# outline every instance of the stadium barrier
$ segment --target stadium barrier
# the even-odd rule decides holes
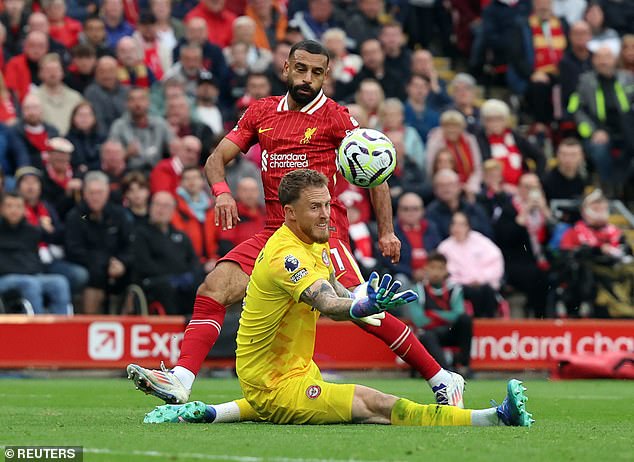
[[[149,367],[156,367],[162,360],[168,365],[174,364],[178,357],[185,321],[183,317],[85,316],[40,316],[0,315],[0,368],[97,369],[123,368],[131,361]],[[472,365],[475,370],[501,370],[550,369],[556,365],[556,358],[569,355],[598,354],[622,351],[634,352],[634,320],[479,320],[474,321],[474,336],[472,344]],[[384,344],[352,324],[323,319],[319,322],[315,352],[315,359],[322,369],[407,368]],[[233,367],[232,359],[207,360],[208,367]]]

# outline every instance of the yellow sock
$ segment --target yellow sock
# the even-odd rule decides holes
[[[428,405],[423,405],[404,399],[399,399],[392,408],[391,417],[391,421],[392,425],[412,426],[471,426],[471,410],[461,409],[454,406]]]
[[[237,405],[240,411],[240,421],[256,421],[260,420],[260,419],[257,413],[246,399],[242,398],[234,401]]]

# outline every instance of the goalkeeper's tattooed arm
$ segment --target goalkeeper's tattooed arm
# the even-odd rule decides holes
[[[301,301],[313,307],[326,316],[334,320],[351,320],[350,311],[353,300],[348,296],[340,297],[331,284],[324,279],[320,279],[315,282],[302,293],[300,297]]]
[[[339,297],[348,298],[353,298],[353,297],[350,291],[346,288],[338,281],[337,281],[334,273],[331,273],[329,278],[329,282]]]

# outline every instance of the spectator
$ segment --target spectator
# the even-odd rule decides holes
[[[253,19],[256,25],[255,41],[255,45],[268,50],[273,51],[276,45],[284,40],[288,22],[285,10],[279,2],[271,0],[248,0],[245,14]]]
[[[487,237],[471,228],[468,217],[462,212],[458,211],[452,215],[450,236],[439,244],[438,249],[447,259],[447,268],[449,272],[449,281],[463,285],[464,297],[472,303],[475,317],[495,317],[497,310],[497,291],[500,287],[504,271],[504,261],[500,249]]]
[[[428,256],[438,245],[441,241],[440,235],[435,224],[425,218],[425,212],[423,202],[419,195],[409,192],[400,196],[397,207],[395,227],[395,233],[401,242],[402,247],[401,258],[397,264],[393,264],[387,261],[383,261],[390,273],[404,275],[412,285],[424,280],[424,270]]]
[[[5,46],[6,52],[4,59],[6,60],[10,57],[20,54],[22,50],[21,45],[24,35],[30,11],[25,10],[25,0],[4,0],[4,10],[0,15],[0,21],[5,28],[6,42]]]
[[[544,169],[545,161],[543,153],[536,149],[520,134],[510,128],[511,120],[510,110],[507,104],[500,100],[492,99],[486,101],[481,108],[483,130],[478,133],[477,137],[480,150],[483,159],[493,158],[501,162],[503,167],[504,182],[512,186],[516,186],[522,173],[526,171],[534,171],[540,175]]]
[[[410,76],[411,56],[411,51],[405,45],[406,40],[403,31],[402,25],[396,21],[390,21],[382,25],[379,37],[385,56],[385,67],[400,71],[403,82]]]
[[[109,192],[108,178],[103,172],[92,171],[85,175],[83,189],[83,201],[69,213],[66,222],[66,232],[65,247],[68,260],[86,268],[89,273],[89,280],[83,294],[83,306],[85,314],[101,314],[105,310],[103,305],[108,295],[121,293],[127,285],[132,262],[130,247],[131,224],[123,208],[108,202]]]
[[[146,67],[150,70],[157,80],[161,80],[164,76],[164,72],[168,70],[172,64],[172,49],[165,47],[159,39],[157,27],[157,20],[153,13],[149,12],[141,12],[137,25],[137,31],[132,35],[141,45],[143,52],[143,61]]]
[[[511,70],[516,73],[521,82],[520,94],[525,94],[529,114],[534,118],[536,133],[547,133],[550,123],[554,120],[553,93],[553,87],[558,81],[558,66],[567,47],[566,31],[567,25],[553,14],[551,0],[533,0],[533,13],[525,20],[519,21],[514,35],[509,43],[509,54]]]
[[[634,267],[631,256],[632,250],[626,242],[622,230],[609,223],[609,202],[600,190],[595,190],[584,198],[581,209],[582,220],[579,221],[564,234],[561,241],[561,249],[568,258],[565,265],[572,272],[562,279],[567,283],[567,296],[562,300],[570,311],[574,306],[579,306],[578,314],[583,317],[592,316],[594,306],[595,316],[630,317],[634,315],[632,289],[634,282]]]
[[[396,202],[401,195],[406,192],[412,192],[424,198],[428,198],[428,185],[420,179],[424,178],[423,172],[409,154],[406,150],[405,140],[403,132],[396,131],[388,133],[396,151],[397,165],[392,175],[388,180],[388,184],[393,205],[396,209]]]
[[[280,41],[275,46],[273,50],[272,62],[266,73],[271,85],[271,95],[277,96],[284,95],[287,91],[287,84],[286,79],[284,76],[284,67],[291,48],[291,44],[285,41]],[[334,71],[332,59],[330,64],[331,70],[331,78]],[[324,39],[325,46],[328,46],[326,40]]]
[[[203,61],[203,54],[202,49],[198,44],[184,44],[180,49],[179,58],[165,74],[162,80],[166,81],[176,79],[185,82],[185,91],[188,96],[193,99],[195,97],[198,83],[198,78],[201,72],[205,72]]]
[[[407,305],[407,317],[419,330],[418,335],[421,342],[442,368],[459,370],[461,375],[468,377],[470,373],[470,355],[473,324],[472,317],[465,312],[463,290],[460,284],[455,283],[449,280],[448,263],[445,256],[437,252],[431,252],[424,268],[424,279],[417,283],[415,289],[419,296],[418,301]],[[442,347],[453,346],[458,347],[458,352],[453,358],[453,364],[449,364]]]
[[[592,65],[591,54],[588,48],[588,44],[591,37],[591,30],[589,25],[584,21],[580,21],[572,24],[569,33],[569,38],[570,46],[565,52],[563,57],[559,63],[559,71],[561,87],[561,99],[562,109],[566,108],[570,97],[577,87],[580,75],[592,69]]]
[[[150,9],[156,18],[156,26],[158,39],[162,48],[166,49],[170,54],[170,63],[171,61],[171,55],[179,40],[184,36],[185,30],[183,23],[177,18],[172,16],[172,4],[171,0],[150,0]]]
[[[150,171],[154,167],[167,151],[167,147],[172,135],[169,127],[164,119],[149,115],[149,98],[147,90],[143,88],[131,88],[128,95],[127,111],[124,115],[115,121],[110,130],[109,139],[117,141],[123,145],[126,151],[128,168]]]
[[[379,110],[385,100],[385,94],[380,84],[375,79],[366,79],[360,82],[358,89],[355,95],[355,103],[359,105],[364,110],[367,115],[368,123],[367,128],[376,128],[379,124]]]
[[[266,213],[262,201],[261,190],[259,182],[255,179],[250,177],[243,177],[238,183],[236,191],[236,201],[238,213],[240,220],[238,224],[231,229],[218,231],[218,254],[222,257],[233,248],[257,233],[264,229]]]
[[[214,142],[224,135],[225,131],[224,128],[223,115],[218,105],[218,100],[220,93],[220,82],[208,71],[200,71],[198,79],[198,84],[196,90],[196,96],[194,112],[195,117],[210,128],[215,138]]]
[[[381,31],[381,26],[380,17],[383,12],[383,0],[359,0],[357,3],[357,11],[352,14],[345,23],[345,29],[352,43],[351,49],[358,48],[365,41],[369,39],[377,39]]]
[[[68,0],[67,6],[68,8],[68,16],[80,22],[84,23],[98,11],[99,5],[97,0]]]
[[[632,77],[634,77],[634,34],[627,34],[622,37],[622,42],[621,53],[620,57],[619,68],[628,72],[629,72]]]
[[[323,45],[327,48],[331,55],[329,64],[330,70],[329,78],[334,80],[335,84],[343,85],[348,84],[353,80],[363,65],[363,61],[359,55],[347,52],[346,42],[347,38],[346,33],[343,29],[335,28],[326,30],[322,37]],[[289,56],[287,52],[284,61]],[[285,90],[287,84],[284,80]],[[281,56],[277,59],[281,62]]]
[[[76,91],[71,89],[63,83],[64,71],[60,58],[57,54],[51,53],[44,56],[40,61],[40,66],[39,75],[42,83],[34,92],[41,102],[42,108],[42,117],[43,121],[55,127],[60,134],[65,135],[69,129],[71,116],[72,112],[76,105],[82,101],[82,96]]]
[[[617,58],[608,46],[603,46],[595,51],[592,60],[594,70],[581,76],[576,91],[569,100],[568,111],[574,115],[579,133],[585,141],[586,149],[604,186],[614,192],[613,184],[620,185],[625,181],[624,175],[627,171],[628,155],[623,151],[634,146],[629,138],[631,130],[631,105],[634,100],[632,89],[632,78],[627,72],[616,70]]]
[[[98,16],[91,16],[86,19],[84,23],[84,30],[79,39],[81,43],[92,46],[95,50],[98,58],[105,56],[111,56],[113,53],[113,49],[108,45],[106,27],[102,18]]]
[[[94,47],[86,43],[80,43],[71,50],[72,60],[64,81],[69,87],[81,94],[83,94],[85,90],[94,80],[97,55]]]
[[[42,181],[43,197],[52,204],[62,221],[64,221],[68,213],[76,204],[80,199],[82,184],[82,180],[78,178],[72,168],[70,160],[74,147],[68,140],[58,137],[48,139],[47,146],[48,158]]]
[[[342,88],[343,93],[338,92],[336,93],[346,95],[357,89],[362,81],[369,78],[378,81],[387,97],[394,97],[401,100],[405,99],[405,92],[402,83],[402,76],[394,69],[385,66],[385,56],[380,43],[377,39],[369,39],[360,44],[359,48],[361,57],[363,61],[363,65],[350,84]]]
[[[116,48],[116,55],[118,63],[118,68],[117,72],[119,81],[121,85],[134,87],[149,88],[156,81],[156,77],[149,67],[143,62],[143,54],[139,42],[131,37],[123,37],[118,42]]]
[[[404,124],[404,106],[402,102],[395,98],[387,98],[380,107],[379,112],[380,129],[389,137],[393,136],[393,133],[397,131],[402,133],[405,151],[411,160],[413,160],[421,171],[425,171],[426,154],[424,144],[417,131],[412,127]]]
[[[38,253],[45,272],[51,274],[60,274],[68,280],[72,294],[80,294],[88,280],[88,272],[80,266],[69,262],[64,259],[64,226],[55,209],[46,201],[42,199],[42,172],[32,167],[25,167],[18,170],[16,190],[25,201],[25,217],[29,224],[40,229],[42,239],[38,245]]]
[[[17,119],[16,115],[16,111],[12,95],[8,90],[5,83],[4,78],[0,72],[0,124],[7,126],[11,126],[16,123]]]
[[[105,140],[105,136],[98,132],[96,116],[90,103],[84,100],[77,105],[73,110],[70,120],[71,125],[68,133],[67,138],[73,145],[74,149],[71,161],[74,171],[81,173],[91,170],[98,170],[100,167],[100,149],[101,145]]]
[[[461,198],[461,194],[459,178],[458,174],[451,170],[445,169],[437,172],[433,179],[433,187],[435,199],[428,207],[427,212],[427,218],[432,221],[437,225],[441,238],[446,239],[449,235],[451,219],[454,213],[461,212],[467,215],[469,219],[470,228],[481,233],[487,237],[491,238],[493,234],[491,223],[485,212],[479,205],[470,203]]]
[[[37,31],[32,31],[25,37],[22,53],[15,56],[7,62],[4,75],[7,88],[13,92],[21,103],[27,94],[31,89],[31,85],[38,85],[40,82],[38,75],[38,66],[39,60],[47,54],[49,49],[48,38],[45,34]]]
[[[441,149],[446,149],[452,154],[455,170],[458,174],[465,193],[472,201],[480,190],[482,178],[481,156],[476,137],[466,131],[466,120],[460,112],[453,110],[448,110],[443,113],[440,119],[441,125],[430,132],[427,145],[426,170],[430,181],[436,156]]]
[[[584,155],[582,145],[577,139],[571,138],[565,138],[558,146],[556,155],[557,163],[556,167],[551,170],[546,174],[543,184],[546,197],[549,202],[555,199],[565,199],[572,200],[581,198],[588,183],[583,167],[584,161]]]
[[[30,165],[30,157],[26,147],[16,131],[14,129],[3,124],[0,124],[0,169],[3,175],[3,184],[7,190],[13,190],[14,182],[14,174],[19,168]]]
[[[127,168],[125,151],[121,143],[115,141],[107,140],[101,145],[101,152],[100,156],[101,162],[101,171],[106,174],[109,180],[110,194],[110,199],[114,204],[122,204],[121,187],[122,181],[124,177],[128,172]]]
[[[260,186],[260,197],[264,197],[261,175],[261,167],[241,156],[238,156],[225,165],[225,176],[227,183],[232,191],[237,191],[238,184],[241,179],[247,177],[255,179]]]
[[[132,247],[137,268],[136,276],[150,303],[159,302],[166,315],[185,315],[191,312],[196,290],[202,279],[202,269],[189,239],[186,234],[175,229],[170,223],[176,208],[176,202],[173,196],[166,192],[158,192],[152,198],[149,210],[149,218],[147,222],[136,226]]]
[[[187,150],[185,147],[184,139],[176,137],[169,142],[170,158],[161,160],[154,168],[149,176],[151,194],[154,194],[159,191],[166,191],[175,195],[181,181],[181,173],[185,167],[194,166],[199,166],[200,151]],[[199,140],[192,136],[193,140]]]
[[[48,52],[53,52],[59,55],[65,67],[70,63],[70,57],[69,50],[63,45],[50,37],[50,26],[47,16],[40,12],[34,12],[29,15],[27,26],[29,32],[40,32],[46,35],[48,40]]]
[[[181,137],[191,135],[199,138],[202,144],[202,152],[206,153],[210,153],[214,145],[215,138],[213,133],[208,126],[191,118],[191,111],[189,103],[185,96],[171,98],[167,103],[165,118],[175,135]]]
[[[177,213],[173,216],[172,224],[187,235],[190,239],[196,253],[204,267],[206,272],[210,272],[215,265],[217,259],[218,241],[213,208],[211,198],[205,190],[205,184],[201,170],[197,166],[183,169],[180,186],[177,191]]]
[[[405,103],[405,123],[415,128],[424,142],[427,140],[428,132],[433,128],[439,126],[439,116],[438,112],[429,106],[426,101],[430,91],[430,84],[428,79],[422,76],[416,74],[412,74],[408,81],[406,88],[407,94],[407,99]]]
[[[24,144],[28,152],[30,165],[42,170],[46,161],[47,142],[50,138],[58,136],[58,132],[56,128],[43,121],[42,114],[42,106],[38,96],[35,94],[28,94],[22,103],[22,119],[12,127],[17,139]]]
[[[436,111],[440,111],[453,103],[447,92],[447,85],[445,81],[439,77],[434,63],[433,56],[428,50],[420,49],[413,52],[411,56],[411,74],[420,75],[427,79],[429,83],[429,93],[426,100],[426,104]]]
[[[247,50],[246,61],[250,72],[263,72],[268,68],[272,61],[272,55],[271,51],[265,48],[259,48],[255,43],[256,25],[254,20],[247,16],[240,16],[234,20],[232,27],[232,43],[243,43],[247,45]],[[229,49],[226,49],[225,59],[231,65],[231,57],[227,55]]]
[[[128,89],[120,84],[117,75],[117,70],[118,66],[116,60],[109,56],[104,56],[98,60],[95,70],[95,82],[90,85],[86,88],[85,95],[86,99],[90,102],[94,110],[97,121],[97,130],[101,133],[108,133],[113,123],[124,113],[128,94]]]
[[[101,7],[101,16],[105,25],[106,39],[106,44],[111,50],[115,49],[122,38],[132,36],[134,32],[134,28],[128,22],[124,17],[124,6],[122,0],[103,0]]]
[[[187,22],[194,18],[202,18],[206,23],[207,27],[208,39],[211,43],[223,48],[229,45],[232,39],[232,24],[237,16],[225,7],[225,0],[201,0],[187,15],[185,19]]]
[[[467,131],[475,136],[481,130],[480,119],[480,108],[476,105],[477,93],[476,81],[471,75],[463,73],[458,73],[451,82],[450,89],[454,103],[450,108],[459,111],[465,118],[467,125]]]
[[[80,22],[70,17],[66,16],[66,4],[65,0],[46,0],[43,4],[44,11],[48,19],[50,26],[50,37],[64,46],[69,49],[73,48],[79,41],[79,35],[82,31],[82,26]]]
[[[133,171],[125,174],[121,182],[121,194],[123,198],[122,204],[128,211],[132,218],[134,225],[144,224],[148,222],[149,212],[149,207],[150,189],[148,181],[144,174],[137,171]]]
[[[307,11],[297,11],[290,22],[298,28],[304,38],[302,39],[319,41],[323,33],[327,30],[334,27],[339,27],[343,25],[343,20],[340,12],[335,9],[332,0],[308,0],[308,6]],[[292,40],[291,43],[296,43]]]
[[[44,297],[48,299],[48,307],[51,313],[71,315],[73,311],[69,285],[65,277],[57,274],[43,274],[43,267],[38,254],[38,244],[41,240],[41,231],[28,223],[25,217],[25,208],[24,199],[16,193],[7,193],[1,197],[0,222],[0,293],[12,289],[19,290],[22,296],[28,300],[36,314],[45,314]]]
[[[600,2],[596,1],[592,1],[588,6],[584,14],[584,20],[590,25],[592,32],[592,38],[588,45],[590,51],[594,53],[600,48],[604,46],[608,46],[614,54],[618,56],[621,47],[620,38],[618,32],[606,25],[605,20],[604,12]]]

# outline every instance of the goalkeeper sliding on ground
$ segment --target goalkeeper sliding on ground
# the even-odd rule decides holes
[[[491,426],[495,425],[530,426],[533,420],[525,408],[525,389],[518,380],[508,381],[506,397],[501,405],[481,410],[471,410],[448,406],[419,404],[360,385],[330,383],[323,381],[318,367],[312,360],[317,319],[322,314],[336,320],[349,320],[372,316],[379,317],[385,310],[416,300],[416,294],[411,291],[398,292],[402,284],[386,275],[380,280],[375,272],[353,295],[335,280],[328,246],[330,209],[330,197],[325,176],[315,171],[301,169],[284,175],[279,187],[279,196],[285,212],[285,223],[271,236],[258,258],[249,282],[237,338],[236,367],[244,399],[215,406],[196,401],[181,405],[161,405],[144,417],[146,423],[264,421],[280,424],[310,424],[365,423],[424,426],[457,425]]]

